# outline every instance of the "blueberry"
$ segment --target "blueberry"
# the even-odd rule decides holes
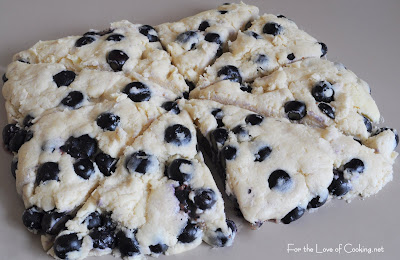
[[[198,226],[195,224],[190,223],[190,221],[189,220],[185,228],[183,229],[178,237],[178,241],[182,243],[190,243],[197,239],[200,235],[200,231]]]
[[[255,63],[263,65],[263,64],[268,63],[268,59],[269,60],[267,56],[264,54],[260,54],[257,56],[257,60],[256,58]]]
[[[29,64],[31,63],[27,60],[25,59],[24,59],[18,59],[18,62]]]
[[[395,136],[395,144],[394,149],[396,148],[399,142],[399,136],[396,129],[385,127],[383,127],[379,129],[373,134],[373,136],[378,135],[383,132],[389,130],[393,132]]]
[[[194,206],[193,201],[189,199],[189,195],[191,192],[192,191],[190,186],[189,186],[185,184],[183,185],[181,185],[175,188],[175,193],[174,193],[176,197],[180,203],[179,206],[180,206],[180,210],[183,211],[191,216],[192,211],[196,212],[196,207]]]
[[[29,130],[26,132],[26,134],[24,142],[27,142],[33,138],[33,132]]]
[[[262,147],[255,155],[255,160],[253,161],[257,162],[261,162],[264,161],[268,156],[269,158],[269,156],[272,151],[272,149],[270,147],[266,146],[264,147]]]
[[[106,58],[107,62],[110,66],[112,70],[116,72],[118,71],[122,71],[122,69],[124,65],[129,58],[129,56],[124,52],[120,50],[113,50],[108,53]]]
[[[282,15],[277,15],[278,18],[286,18],[286,16]]]
[[[214,33],[207,33],[205,36],[205,41],[212,42],[219,44],[222,44],[222,41],[219,35],[220,34]]]
[[[287,59],[291,61],[292,61],[296,58],[295,57],[294,53],[291,53],[287,55]]]
[[[97,227],[101,226],[101,215],[98,211],[94,211],[84,220],[87,221],[87,228],[90,230]]]
[[[239,137],[244,137],[248,135],[249,134],[247,130],[242,126],[240,125],[238,125],[232,129],[232,132],[235,134],[241,136]]]
[[[9,144],[11,140],[20,130],[20,128],[15,124],[9,124],[4,127],[2,132],[3,142],[8,150],[10,150],[9,148]]]
[[[263,33],[268,34],[275,36],[281,33],[282,29],[281,25],[278,24],[273,22],[269,22],[265,24],[263,28]]]
[[[323,57],[327,54],[328,50],[328,49],[326,44],[322,42],[318,42],[321,46],[321,53],[322,53],[320,57]]]
[[[333,119],[335,119],[335,109],[329,105],[325,103],[319,103],[318,106],[320,110],[330,118]]]
[[[113,221],[112,216],[112,212],[105,212],[107,213],[103,213],[103,215],[101,217],[101,223],[103,224],[100,226],[104,229],[111,230],[115,230],[117,226],[117,224]]]
[[[229,80],[233,82],[237,82],[240,83],[242,82],[242,78],[237,67],[230,65],[228,65],[223,67],[218,71],[217,76],[222,78],[222,80]]]
[[[315,99],[318,102],[322,102],[329,103],[332,101],[334,101],[334,95],[335,93],[332,87],[332,84],[326,81],[321,81],[319,82],[313,86],[312,91],[312,95]]]
[[[113,230],[111,230],[105,229],[101,227],[93,230],[89,233],[89,235],[92,239],[93,244],[93,248],[104,249],[111,248],[112,250],[115,246],[115,234]]]
[[[262,122],[264,118],[262,115],[256,114],[248,114],[250,115],[246,116],[245,121],[247,124],[254,125],[260,125]]]
[[[190,130],[186,127],[180,124],[176,124],[166,128],[164,138],[165,142],[174,144],[174,145],[178,146],[187,145],[191,140],[192,136]]]
[[[194,171],[194,167],[191,161],[184,159],[178,158],[180,159],[176,159],[171,162],[167,169],[167,174],[168,178],[174,180],[179,181],[180,184],[190,181],[193,175]]]
[[[109,35],[106,39],[108,41],[120,41],[124,39],[125,37],[124,35],[118,34],[111,34],[113,35]]]
[[[198,38],[198,34],[194,31],[187,31],[182,33],[177,36],[176,41],[184,44],[186,43],[190,43],[190,49],[192,49],[195,47],[199,40]]]
[[[91,175],[95,173],[93,162],[90,159],[86,158],[85,159],[81,159],[77,161],[73,164],[74,170],[76,174],[86,180],[88,180],[89,179]]]
[[[153,172],[153,169],[158,163],[157,159],[152,155],[147,154],[143,151],[137,151],[139,152],[135,152],[126,158],[126,167],[131,174],[132,172],[132,174],[136,172],[142,174],[149,172],[149,173]]]
[[[55,255],[61,259],[67,259],[68,257],[68,253],[75,251],[79,251],[81,248],[82,244],[82,240],[78,238],[77,234],[75,233],[72,233],[68,234],[57,237],[55,241],[53,246]]]
[[[251,20],[246,23],[243,31],[245,31],[249,29],[252,25],[252,21]]]
[[[320,207],[326,203],[328,196],[325,196],[321,198],[321,197],[317,195],[317,196],[312,199],[308,204],[307,208],[309,209],[312,208],[316,208]]]
[[[258,34],[252,31],[247,31],[246,34],[253,37],[253,38],[257,39],[261,39],[262,37]]]
[[[95,158],[95,161],[101,173],[102,172],[104,175],[105,176],[109,176],[115,171],[118,160],[114,158],[107,154],[100,152],[102,153],[97,154]]]
[[[2,134],[3,136],[3,141],[5,145],[6,149],[12,152],[18,152],[20,148],[24,143],[28,141],[29,137],[29,135],[27,139],[28,132],[24,129],[20,129],[16,124],[9,124],[4,127]]]
[[[229,12],[225,10],[224,10],[220,10],[219,13],[221,14],[225,14]]]
[[[208,21],[202,21],[199,26],[198,29],[200,31],[205,31],[209,26],[210,28],[210,23],[209,25]]]
[[[16,157],[12,160],[11,167],[11,172],[15,180],[16,176],[16,172],[18,164],[18,159]]]
[[[185,82],[189,88],[189,92],[190,92],[195,88],[195,84],[191,81],[187,80],[185,80]]]
[[[344,173],[347,173],[345,172],[352,174],[356,173],[360,174],[364,172],[365,168],[363,161],[357,158],[354,158],[352,159],[344,165],[343,170]]]
[[[250,93],[252,92],[252,88],[250,84],[248,83],[244,83],[240,85],[240,89],[244,92]]]
[[[79,91],[71,91],[61,102],[62,104],[73,109],[76,109],[80,107],[84,99],[84,95]]]
[[[211,244],[216,247],[222,247],[226,246],[230,244],[229,242],[233,240],[237,231],[237,228],[235,223],[231,220],[227,219],[226,222],[228,227],[231,232],[231,234],[227,236],[223,234],[222,230],[219,228],[215,231],[216,237],[212,238],[211,239]]]
[[[69,219],[70,221],[71,217],[65,213],[60,213],[55,211],[51,211],[45,213],[42,219],[41,225],[44,232],[51,235],[56,235],[65,228],[65,224]]]
[[[213,110],[212,110],[211,114],[213,115],[217,122],[218,127],[223,127],[224,125],[223,121],[222,120],[224,116],[224,114],[222,110],[222,109],[217,108]]]
[[[120,117],[117,115],[107,112],[106,112],[99,115],[96,120],[98,126],[104,130],[111,131],[115,131],[115,130],[118,126],[120,122]]]
[[[214,151],[218,151],[219,144],[220,145],[224,145],[226,141],[228,138],[228,130],[224,128],[217,128],[210,133],[210,142],[214,150]]]
[[[40,165],[37,171],[36,181],[36,185],[40,185],[40,184],[45,182],[51,180],[59,181],[59,176],[58,176],[60,171],[58,163],[54,162],[47,162]]]
[[[28,114],[24,119],[23,122],[23,126],[28,127],[28,128],[33,125],[32,121],[34,120],[34,116],[33,118],[32,116]]]
[[[80,47],[85,45],[90,44],[96,40],[97,39],[91,36],[87,35],[85,36],[84,36],[78,39],[75,44],[75,47]]]
[[[159,39],[157,35],[157,33],[153,27],[149,25],[143,25],[139,28],[139,32],[148,38],[149,42],[155,42],[159,41]]]
[[[116,234],[117,244],[122,256],[124,257],[127,256],[134,256],[140,254],[140,248],[135,236],[135,231],[127,231],[130,233],[128,234],[121,230]]]
[[[204,210],[211,209],[215,204],[217,200],[216,193],[211,189],[197,189],[199,190],[195,190],[195,194],[194,199],[195,204],[199,209]]]
[[[7,82],[8,81],[8,77],[7,79],[5,72],[2,77],[3,83]]]
[[[162,109],[163,107],[166,111],[170,111],[175,114],[179,114],[180,113],[180,109],[177,103],[178,102],[172,101],[167,101],[162,104]]]
[[[74,136],[69,137],[65,144],[59,148],[61,149],[61,150],[69,154],[74,158],[78,159],[83,158],[90,158],[96,153],[97,149],[97,143],[96,139],[92,138],[88,135],[86,135],[88,134],[77,137],[72,137]]]
[[[372,123],[369,118],[368,118],[365,116],[363,116],[363,120],[365,125],[368,132],[371,133],[372,131]]]
[[[328,189],[331,194],[337,196],[342,196],[346,194],[350,191],[352,186],[351,185],[348,180],[344,178],[344,173],[338,170],[334,170],[333,172],[334,174],[333,179]]]
[[[300,207],[296,207],[296,208],[289,212],[285,217],[281,219],[281,222],[284,224],[288,224],[292,222],[297,220],[303,216],[305,212],[305,209]]]
[[[293,182],[290,176],[286,171],[282,170],[274,170],[276,171],[272,172],[268,179],[269,187],[272,190],[277,190],[283,192],[284,192],[291,188],[293,184]]]
[[[290,120],[299,120],[306,116],[307,112],[305,103],[304,103],[300,101],[288,101],[284,106],[285,112]]]
[[[24,225],[30,230],[40,231],[42,229],[42,225],[41,224],[44,214],[44,213],[35,206],[33,206],[28,209],[25,210],[22,216],[22,220]]]
[[[149,248],[152,253],[156,254],[160,254],[165,253],[168,249],[169,248],[168,245],[159,243],[159,244],[154,245],[150,245]]]
[[[57,87],[68,86],[75,80],[76,75],[73,71],[65,70],[63,71],[62,71],[53,76],[53,81],[56,83]]]
[[[235,147],[231,146],[228,145],[228,146],[223,147],[221,151],[222,158],[226,160],[234,160],[236,157],[237,149]]]
[[[152,94],[150,88],[146,85],[140,82],[132,82],[128,84],[127,84],[123,90],[122,92],[128,95],[129,98],[134,102],[142,102],[150,100]]]

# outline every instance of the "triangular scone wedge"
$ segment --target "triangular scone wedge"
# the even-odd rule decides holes
[[[342,65],[318,58],[311,58],[303,61],[297,62],[277,70],[268,76],[256,79],[251,85],[246,85],[247,89],[243,89],[243,85],[238,82],[223,80],[202,89],[195,89],[190,95],[195,98],[209,99],[231,105],[236,105],[266,116],[288,118],[292,121],[323,128],[333,125],[346,134],[364,140],[368,138],[372,131],[372,123],[379,123],[380,115],[377,105],[370,95],[370,89],[367,83],[359,78],[351,71],[347,69]]]
[[[204,73],[204,69],[225,51],[228,49],[228,42],[236,39],[239,30],[243,30],[246,24],[254,20],[258,15],[258,8],[253,6],[242,3],[237,4],[236,3],[220,5],[217,9],[205,11],[193,16],[185,18],[177,22],[167,23],[162,24],[155,27],[158,33],[160,40],[172,57],[173,64],[176,65],[180,72],[189,83],[196,84],[200,75]]]
[[[23,127],[26,122],[39,119],[42,114],[48,110],[56,107],[61,110],[68,109],[77,109],[81,107],[94,104],[99,103],[105,100],[112,100],[117,101],[127,96],[134,102],[138,104],[147,104],[151,103],[159,106],[160,100],[174,100],[179,96],[171,91],[133,72],[129,75],[119,72],[113,72],[83,69],[79,71],[68,70],[63,64],[46,63],[36,64],[28,64],[16,61],[8,65],[7,75],[8,79],[4,84],[2,91],[6,101],[5,104],[9,122],[12,123],[18,122]]]
[[[128,75],[134,72],[171,90],[179,95],[189,90],[183,78],[178,72],[177,68],[171,64],[171,59],[167,52],[163,50],[158,38],[156,31],[150,25],[133,24],[125,20],[117,22],[111,23],[110,28],[104,31],[96,31],[92,30],[86,33],[82,36],[70,36],[56,40],[46,41],[40,41],[31,48],[15,55],[14,60],[33,64],[40,63],[62,63],[68,70],[79,71],[83,69],[90,69],[106,71],[122,71]]]
[[[325,55],[327,51],[326,45],[317,41],[317,40],[305,32],[299,29],[294,22],[282,16],[277,16],[270,14],[265,14],[258,19],[247,25],[244,32],[239,32],[236,40],[230,44],[229,50],[216,60],[212,66],[206,68],[206,73],[201,76],[197,86],[201,88],[205,87],[211,84],[224,79],[230,79],[243,84],[252,81],[258,77],[267,75],[278,68],[299,60],[312,57],[321,57]]]
[[[277,119],[264,117],[248,110],[211,101],[192,99],[184,105],[198,126],[201,133],[209,142],[209,148],[214,154],[214,161],[220,165],[220,171],[226,173],[226,194],[234,196],[245,219],[254,225],[258,225],[267,220],[277,220],[287,224],[301,217],[307,208],[316,208],[322,206],[329,198],[333,196],[349,200],[359,195],[366,197],[376,193],[392,178],[392,166],[397,153],[393,152],[396,142],[396,137],[393,131],[383,131],[373,143],[377,144],[384,140],[390,143],[381,146],[382,153],[361,144],[331,127],[327,129],[314,128],[299,124],[292,124],[286,119]]]
[[[175,254],[194,248],[203,240],[213,246],[219,247],[231,245],[237,228],[233,222],[225,218],[224,203],[210,172],[204,162],[201,153],[197,151],[196,131],[191,119],[186,110],[177,114],[169,113],[160,117],[127,148],[118,163],[115,173],[101,184],[77,213],[75,218],[66,223],[66,230],[59,234],[49,252],[53,256],[64,259],[81,259],[91,255],[113,254],[128,259],[146,255]]]

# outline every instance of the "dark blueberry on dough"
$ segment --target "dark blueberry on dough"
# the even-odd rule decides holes
[[[191,81],[187,80],[185,80],[185,82],[189,88],[189,92],[190,92],[195,88],[195,84]]]
[[[61,102],[62,104],[73,109],[75,109],[79,108],[84,99],[84,95],[79,91],[71,91]]]
[[[36,185],[40,185],[40,184],[50,180],[60,181],[58,176],[60,171],[58,163],[54,162],[47,162],[40,165],[37,171],[36,181]]]
[[[97,153],[95,160],[96,164],[101,172],[105,175],[103,176],[109,176],[115,171],[117,162],[118,162],[118,159],[114,158],[107,154],[103,153],[99,153],[98,155]]]
[[[252,91],[252,86],[248,83],[244,83],[240,85],[240,89],[244,92],[251,93]]]
[[[287,55],[287,59],[291,61],[292,61],[296,58],[295,57],[294,53],[291,53]]]
[[[3,142],[8,150],[10,150],[9,147],[10,142],[13,137],[20,131],[20,128],[15,124],[9,124],[4,127],[2,132]]]
[[[75,233],[72,233],[64,235],[57,237],[57,238],[54,243],[53,248],[54,248],[54,252],[58,258],[62,259],[67,259],[68,257],[68,253],[80,250],[82,245],[82,240],[78,238],[77,234]]]
[[[154,167],[157,163],[157,159],[152,155],[147,154],[143,151],[138,151],[129,156],[126,160],[126,167],[130,173],[134,173],[136,172],[142,174],[144,174],[148,172],[152,172],[151,167]]]
[[[309,202],[307,207],[308,209],[312,208],[316,208],[320,207],[326,203],[328,196],[325,196],[321,198],[320,196],[317,196],[315,197]]]
[[[23,126],[28,127],[32,126],[33,125],[32,121],[34,120],[34,116],[33,118],[32,116],[28,114],[24,119],[23,122]]]
[[[215,231],[216,237],[212,238],[211,239],[211,244],[216,247],[223,247],[229,244],[228,242],[233,240],[236,234],[237,230],[236,224],[231,220],[227,219],[226,221],[227,225],[231,232],[231,234],[227,236],[223,234],[222,230],[219,228]]]
[[[117,225],[113,220],[112,217],[112,212],[105,212],[107,213],[103,213],[103,215],[101,217],[102,225],[100,226],[104,229],[111,230],[115,230]]]
[[[15,180],[16,176],[16,172],[18,164],[18,159],[16,157],[12,160],[11,167],[11,172]]]
[[[372,131],[372,124],[370,120],[370,119],[365,116],[363,116],[363,120],[365,125],[368,132],[371,133]]]
[[[252,25],[252,21],[251,20],[246,23],[243,31],[245,31],[249,29]]]
[[[215,204],[217,199],[216,194],[212,189],[199,189],[195,191],[194,201],[196,206],[200,209],[202,210],[206,210],[212,208]]]
[[[286,171],[282,170],[274,170],[276,171],[272,172],[268,179],[269,187],[272,191],[272,189],[277,190],[283,192],[291,188],[292,184],[292,180],[290,176]]]
[[[159,243],[159,244],[154,245],[150,245],[149,248],[152,253],[157,254],[161,254],[167,251],[169,247],[167,246],[169,245]]]
[[[3,83],[7,82],[8,81],[8,77],[7,79],[5,72],[2,77]]]
[[[321,81],[319,82],[313,86],[312,91],[312,95],[315,99],[316,101],[321,102],[329,103],[332,101],[334,101],[334,95],[335,93],[332,87],[332,84],[326,81]]]
[[[290,101],[286,103],[284,107],[286,113],[289,119],[294,120],[300,120],[306,116],[307,112],[305,103],[304,103],[300,101]]]
[[[222,80],[229,80],[233,82],[237,82],[240,83],[242,82],[242,78],[237,67],[230,65],[228,65],[223,67],[218,71],[217,76],[222,78]]]
[[[205,31],[209,26],[210,28],[210,25],[208,21],[202,21],[199,26],[198,29],[200,31]]]
[[[396,129],[385,127],[383,127],[379,129],[373,134],[373,136],[378,135],[383,132],[389,130],[393,132],[395,136],[395,142],[394,149],[396,148],[399,142],[399,136]]]
[[[305,212],[305,209],[300,207],[296,207],[296,208],[289,212],[285,217],[281,219],[281,222],[284,224],[288,224],[292,222],[297,220],[303,216]]]
[[[277,15],[278,18],[286,18],[286,16],[282,15]]]
[[[104,130],[111,131],[115,131],[115,130],[118,126],[120,122],[120,117],[114,114],[107,112],[106,112],[99,115],[96,120],[98,126]]]
[[[27,63],[25,64],[30,64],[30,62],[28,60],[20,58],[19,60],[18,58],[18,62]]]
[[[118,34],[111,34],[113,35],[109,35],[106,39],[108,41],[120,41],[124,39],[125,37],[124,35]]]
[[[333,119],[335,119],[335,109],[329,105],[325,103],[319,103],[318,106],[320,110],[330,118]]]
[[[51,235],[56,235],[65,228],[65,224],[69,219],[70,221],[71,217],[65,213],[61,213],[53,211],[51,211],[45,213],[42,219],[41,225],[44,232]]]
[[[159,41],[159,39],[157,35],[157,33],[153,27],[149,25],[144,25],[139,28],[139,32],[144,35],[148,38],[149,42],[155,42]]]
[[[250,36],[251,36],[256,39],[261,39],[262,37],[258,34],[252,31],[249,31],[245,33]]]
[[[248,135],[249,134],[247,130],[242,126],[240,125],[238,125],[232,129],[232,131],[233,133],[242,137],[244,137]]]
[[[278,24],[273,22],[269,22],[265,24],[263,28],[263,33],[268,34],[275,36],[281,33],[282,29],[281,25]]]
[[[170,111],[175,114],[179,114],[180,113],[180,109],[177,103],[178,102],[172,101],[167,101],[162,104],[162,109],[163,107],[166,111]]]
[[[321,46],[321,53],[322,53],[320,57],[323,57],[327,54],[328,50],[328,49],[326,44],[322,42],[318,42]]]
[[[178,146],[185,145],[189,143],[190,143],[192,136],[190,130],[186,127],[180,124],[174,124],[176,125],[169,126],[165,131],[164,139],[166,143],[171,143]]]
[[[333,179],[328,189],[331,194],[337,196],[342,196],[346,194],[350,191],[352,186],[351,185],[348,180],[344,178],[343,172],[342,172],[338,170],[334,170],[334,174]]]
[[[180,184],[190,181],[193,175],[194,171],[194,167],[191,161],[184,159],[178,158],[180,159],[176,159],[171,162],[167,169],[167,177],[173,180],[179,181]]]
[[[112,70],[116,72],[118,71],[122,71],[122,69],[124,65],[129,58],[129,56],[124,52],[120,50],[113,50],[108,53],[106,58],[107,62],[110,66]]]
[[[221,38],[220,38],[219,34],[215,33],[207,33],[205,36],[205,41],[212,42],[219,44],[222,44]]]
[[[220,10],[219,13],[221,14],[225,14],[229,12],[225,10],[224,10]]]
[[[97,143],[96,139],[92,138],[88,135],[86,135],[88,134],[77,137],[72,137],[74,136],[69,137],[65,144],[59,148],[61,149],[61,150],[69,154],[73,157],[77,159],[84,158],[90,158],[96,153],[97,149]]]
[[[221,153],[222,157],[226,160],[234,160],[236,157],[237,149],[235,147],[231,146],[226,146],[222,148]]]
[[[261,65],[268,63],[268,59],[269,60],[267,56],[264,54],[260,54],[256,57],[258,58],[254,61],[257,63]]]
[[[182,33],[177,36],[176,41],[183,43],[192,42],[191,49],[193,49],[198,41],[198,34],[194,31],[187,31]]]
[[[31,136],[28,136],[28,132],[24,129],[20,129],[16,124],[9,124],[4,127],[3,132],[3,141],[7,149],[12,152],[18,152],[21,146],[31,138]]]
[[[222,120],[222,119],[224,115],[223,111],[222,110],[222,109],[217,108],[215,109],[210,113],[213,115],[217,122],[218,127],[223,127],[224,125],[223,121]]]
[[[85,45],[90,44],[96,40],[97,39],[91,36],[87,35],[85,36],[84,36],[78,39],[75,44],[75,47],[80,47]]]
[[[101,215],[98,211],[94,211],[86,218],[87,224],[87,228],[90,230],[97,227],[101,226]]]
[[[121,230],[116,234],[117,244],[122,256],[134,256],[140,254],[140,248],[135,235],[136,231],[126,231],[131,233],[132,234],[127,234],[123,231]]]
[[[23,142],[27,142],[33,138],[33,132],[29,130],[26,132],[25,141]]]
[[[53,76],[53,81],[56,83],[57,87],[68,86],[75,80],[76,75],[73,71],[65,70],[63,71],[62,71]]]
[[[196,210],[193,205],[193,204],[192,200],[189,199],[189,195],[191,191],[192,191],[190,186],[183,184],[185,185],[181,185],[175,188],[175,193],[174,193],[176,197],[180,203],[180,210],[190,214],[192,210],[193,207],[195,212],[195,210]]]
[[[24,225],[30,230],[40,231],[42,229],[42,225],[41,224],[44,214],[44,213],[35,206],[25,210],[22,216],[22,220]]]
[[[272,150],[270,147],[266,146],[262,148],[255,154],[255,160],[253,161],[257,162],[261,162],[263,161],[271,154]]]
[[[73,166],[76,174],[86,180],[90,178],[91,175],[95,172],[93,163],[90,159],[86,158],[85,159],[81,159],[75,162]]]
[[[262,122],[264,118],[262,115],[256,114],[248,114],[250,115],[246,116],[245,121],[247,124],[254,125],[260,125]]]
[[[217,128],[210,133],[210,141],[214,151],[218,151],[219,144],[220,145],[224,145],[226,140],[228,139],[228,130],[224,128]]]
[[[179,241],[182,243],[190,243],[197,239],[200,235],[200,231],[199,227],[195,224],[190,223],[190,221],[189,220],[186,226],[178,237],[178,241]]]
[[[113,249],[115,246],[115,234],[114,230],[105,229],[102,227],[100,227],[93,230],[89,233],[89,235],[92,239],[93,243],[93,248],[104,249],[109,248]]]
[[[360,174],[364,172],[365,167],[363,161],[357,158],[353,158],[353,159],[346,163],[343,168],[343,172],[346,172],[352,174],[356,173]]]
[[[150,88],[146,85],[140,82],[132,82],[128,84],[127,84],[123,90],[122,92],[128,95],[129,98],[134,102],[142,102],[150,100],[151,96],[151,92]]]

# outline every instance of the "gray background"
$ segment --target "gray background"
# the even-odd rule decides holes
[[[159,258],[169,259],[289,259],[398,259],[400,240],[400,230],[398,222],[400,212],[398,200],[400,196],[399,174],[399,163],[395,163],[394,182],[389,183],[377,196],[363,200],[357,199],[350,204],[340,201],[334,201],[312,214],[306,214],[302,219],[289,225],[279,225],[272,223],[266,223],[257,231],[251,230],[247,224],[238,219],[239,232],[233,248],[213,249],[205,245],[181,255]],[[400,53],[398,48],[400,39],[400,0],[377,0],[373,1],[359,0],[322,1],[312,0],[303,1],[271,0],[267,1],[247,0],[246,3],[257,5],[262,13],[284,14],[317,39],[326,43],[329,49],[328,59],[341,62],[370,84],[373,95],[388,126],[400,129],[400,118],[398,114],[400,91],[398,83]],[[30,47],[39,40],[48,40],[71,35],[78,35],[86,32],[89,28],[100,29],[108,27],[109,22],[123,19],[127,19],[134,23],[157,24],[164,22],[177,20],[217,6],[216,2],[222,3],[227,1],[200,0],[196,1],[163,1],[159,0],[123,1],[102,0],[58,1],[47,0],[33,1],[0,0],[0,71],[2,75],[13,54]],[[0,149],[1,180],[0,185],[0,259],[50,259],[41,248],[39,237],[28,232],[22,224],[20,217],[23,211],[23,204],[15,190],[15,183],[10,171],[11,155]],[[351,243],[356,247],[384,247],[384,253],[377,254],[357,253],[348,254],[344,253],[287,253],[288,243],[293,243],[295,247],[302,247],[308,244],[313,249],[317,243],[320,251],[322,247],[336,248],[341,244]],[[1,128],[6,124],[4,106],[4,100],[0,98],[0,122]],[[103,260],[115,259],[109,256],[99,258]]]

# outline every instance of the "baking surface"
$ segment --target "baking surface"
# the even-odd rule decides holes
[[[162,256],[158,259],[210,259],[320,259],[398,259],[400,241],[399,208],[400,187],[399,178],[400,164],[398,159],[394,168],[394,180],[375,196],[364,200],[356,199],[351,204],[335,200],[311,214],[307,213],[299,220],[289,225],[266,223],[258,230],[251,230],[248,224],[234,216],[233,212],[229,211],[228,216],[236,220],[239,230],[234,244],[231,248],[213,249],[204,244],[194,250],[176,256]],[[329,60],[340,62],[370,84],[373,97],[377,103],[386,125],[400,130],[400,117],[398,113],[398,101],[400,94],[397,77],[400,72],[398,44],[400,40],[400,0],[334,0],[303,0],[299,1],[279,0],[247,0],[246,3],[258,6],[261,13],[283,14],[296,22],[298,26],[319,40],[327,44],[329,50],[327,56]],[[29,48],[40,40],[49,40],[71,35],[81,35],[89,29],[100,29],[107,28],[110,22],[126,19],[132,22],[154,25],[169,21],[175,21],[208,9],[212,9],[226,1],[131,0],[117,1],[104,0],[68,1],[54,1],[50,0],[28,1],[0,0],[0,73],[3,74],[14,53]],[[0,161],[2,178],[0,184],[0,259],[51,259],[41,248],[40,237],[28,232],[20,220],[24,209],[22,201],[15,190],[15,182],[10,171],[12,156],[0,148]],[[0,127],[7,125],[4,100],[0,97]],[[104,260],[117,259],[111,256],[97,258]],[[374,247],[381,252],[373,252]]]

